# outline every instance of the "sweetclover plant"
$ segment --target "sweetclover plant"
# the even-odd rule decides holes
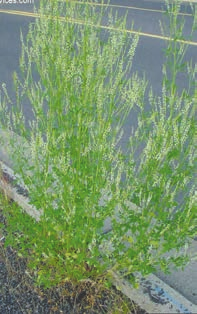
[[[132,64],[139,38],[136,32],[128,31],[127,17],[121,18],[106,6],[96,6],[94,2],[46,1],[41,0],[35,23],[30,24],[27,38],[21,37],[22,51],[20,61],[21,75],[14,74],[16,99],[11,101],[4,86],[0,105],[2,129],[13,132],[9,142],[14,171],[18,174],[27,188],[30,202],[41,216],[37,221],[23,212],[21,208],[13,204],[7,216],[9,220],[7,243],[17,247],[19,254],[28,257],[29,266],[34,269],[38,283],[47,287],[70,279],[77,280],[106,275],[112,270],[126,275],[138,273],[145,275],[151,273],[157,268],[168,271],[170,265],[184,266],[188,259],[187,255],[178,253],[196,234],[197,214],[194,176],[195,170],[195,109],[197,98],[195,85],[196,63],[183,62],[187,46],[183,37],[183,22],[179,20],[179,4],[166,4],[171,27],[162,30],[169,38],[165,52],[166,62],[163,66],[163,79],[161,95],[157,96],[149,89],[147,80],[132,71]],[[133,114],[136,118],[137,126],[130,126],[131,131],[126,148],[122,148],[121,143],[126,119]],[[187,87],[180,90],[177,85],[177,75],[183,70],[189,82]],[[166,257],[165,253],[174,249],[178,252]],[[26,105],[31,113],[28,117],[24,115]],[[106,220],[110,226],[109,232],[105,232]],[[23,139],[19,146],[18,135]]]

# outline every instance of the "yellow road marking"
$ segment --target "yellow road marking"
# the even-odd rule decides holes
[[[129,33],[134,34],[145,37],[154,38],[166,41],[173,41],[173,38],[168,37],[144,32],[132,30],[124,30],[107,26],[102,25],[88,24],[87,23],[85,24],[93,27],[97,27],[102,29],[118,31],[125,32]],[[37,18],[35,17],[40,17],[40,14],[23,11],[9,10],[0,10],[0,13],[10,14],[17,15],[32,17]],[[194,46],[197,46],[197,42],[185,40],[177,40],[177,42],[186,44]],[[84,23],[83,21],[74,19],[66,19],[67,22],[77,24],[83,25]],[[61,20],[65,21],[65,19],[64,17],[60,17]],[[45,16],[46,18],[48,17],[46,16]]]
[[[16,15],[25,16],[32,17],[36,18],[34,17],[39,17],[40,15],[35,13],[23,11],[11,10],[0,10],[0,13],[10,14],[12,15]]]
[[[143,8],[139,7],[123,5],[108,4],[85,2],[85,4],[91,4],[95,6],[102,6],[107,7],[122,8],[136,10],[143,11],[147,11],[157,13],[165,13],[165,11],[164,10],[154,9]],[[188,16],[192,16],[192,14],[186,13],[181,13],[181,11],[178,15]],[[83,4],[82,2],[76,1],[71,1],[74,3],[79,3]],[[61,2],[65,2],[65,0],[60,0]]]

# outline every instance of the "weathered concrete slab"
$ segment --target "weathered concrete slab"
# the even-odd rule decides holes
[[[170,286],[183,295],[189,300],[193,303],[197,305],[197,241],[193,241],[188,249],[188,254],[191,254],[191,256],[194,256],[192,261],[185,267],[184,271],[180,270],[175,270],[171,268],[172,273],[169,275],[164,274],[160,271],[159,271],[155,274],[164,281]]]

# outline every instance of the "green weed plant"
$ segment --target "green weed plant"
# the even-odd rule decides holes
[[[106,6],[99,7],[82,0],[80,3],[70,1],[60,2],[55,0],[47,1],[40,1],[39,17],[30,26],[26,40],[21,35],[22,51],[20,61],[21,76],[14,74],[16,101],[12,105],[4,85],[0,107],[2,128],[14,132],[9,144],[12,148],[10,152],[14,165],[14,171],[19,174],[28,189],[30,203],[41,213],[39,222],[32,218],[15,205],[6,213],[9,220],[7,243],[17,247],[19,254],[28,257],[29,265],[35,272],[38,284],[48,287],[67,280],[79,280],[106,275],[113,271],[129,275],[137,273],[144,275],[151,273],[158,267],[167,272],[170,265],[184,266],[188,259],[187,255],[178,253],[196,234],[197,217],[194,175],[196,169],[195,134],[195,110],[197,99],[195,85],[196,63],[183,62],[187,46],[183,37],[183,23],[179,18],[179,4],[167,4],[170,27],[163,31],[169,31],[168,47],[165,51],[166,62],[163,66],[162,93],[160,97],[154,95],[147,87],[147,80],[132,72],[132,64],[139,38],[136,33],[128,32],[126,24],[127,17],[121,18]],[[130,126],[131,131],[126,150],[121,149],[121,140],[126,119],[132,114],[136,117],[138,127]],[[180,91],[177,85],[177,75],[184,71],[189,83],[188,87]],[[24,107],[28,102],[32,112],[31,119],[24,116]],[[107,218],[112,227],[110,232],[102,232]],[[19,145],[14,133],[20,135],[26,142]],[[164,254],[174,249],[178,252],[168,257]],[[146,108],[147,98],[148,94],[149,111]]]

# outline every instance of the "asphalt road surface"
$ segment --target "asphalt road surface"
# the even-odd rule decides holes
[[[165,7],[164,2],[156,0],[151,1],[145,0],[110,0],[111,8],[118,11],[120,15],[124,15],[128,10],[128,25],[132,21],[134,21],[134,29],[140,32],[141,35],[134,59],[133,66],[133,71],[137,71],[142,75],[145,73],[155,92],[159,94],[161,92],[162,72],[162,65],[165,60],[163,50],[166,46],[167,42],[162,35],[160,30],[159,21],[163,19],[163,15],[162,12]],[[0,75],[0,85],[5,82],[11,95],[14,95],[12,88],[12,74],[14,70],[18,71],[20,52],[20,30],[25,35],[28,30],[28,23],[33,21],[34,19],[30,14],[33,10],[33,3],[25,4],[2,4],[0,0],[0,30],[1,34],[0,39],[0,64],[1,68]],[[184,30],[185,36],[190,34],[192,23],[192,18],[190,6],[184,4],[182,10],[185,21],[185,26]],[[197,58],[197,30],[187,51],[186,58],[196,60]],[[178,84],[180,88],[186,84],[184,74],[179,79]],[[34,0],[34,5],[38,5],[39,1]],[[13,13],[14,9],[16,14]]]
[[[159,20],[162,20],[163,11],[165,7],[164,2],[157,0],[110,0],[111,8],[118,11],[120,15],[125,14],[128,10],[128,23],[134,20],[134,28],[139,31],[140,38],[134,59],[133,70],[138,71],[141,75],[145,74],[153,88],[154,92],[159,95],[161,93],[162,79],[162,65],[164,61],[164,55],[163,50],[166,46],[166,41],[160,30]],[[34,17],[31,13],[33,10],[33,4],[2,4],[0,0],[0,86],[5,82],[9,93],[14,100],[14,93],[12,79],[13,71],[19,72],[20,42],[20,31],[26,36],[28,29],[28,24],[34,21]],[[175,272],[170,276],[162,276],[165,280],[193,302],[197,305],[197,262],[192,262],[187,268],[185,272]],[[184,2],[181,8],[182,16],[185,20],[184,36],[189,37],[192,23],[192,18],[190,6]],[[186,56],[186,60],[192,59],[196,64],[197,58],[197,32],[195,32],[192,40],[188,37],[188,50]],[[178,84],[181,89],[186,83],[184,73],[179,78]],[[26,116],[30,115],[30,111],[26,108]],[[34,4],[38,4],[39,1],[34,0]],[[130,120],[128,127],[134,121]],[[196,244],[192,249],[196,251]],[[127,130],[127,126],[124,127]]]

